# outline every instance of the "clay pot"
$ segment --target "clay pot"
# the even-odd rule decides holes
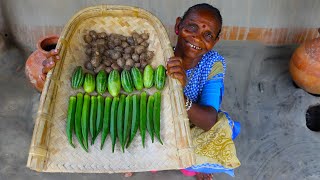
[[[54,35],[50,36],[47,36],[40,39],[37,44],[37,50],[32,53],[28,58],[26,62],[25,69],[25,71],[26,75],[33,86],[40,92],[42,91],[44,85],[45,79],[42,73],[42,69],[43,67],[42,63],[46,58],[47,60],[46,55],[50,50],[55,49],[57,43],[60,36]]]
[[[309,41],[308,41],[300,45],[295,51],[290,61],[289,70],[294,82],[300,87],[306,91],[313,94],[320,94],[320,37]]]

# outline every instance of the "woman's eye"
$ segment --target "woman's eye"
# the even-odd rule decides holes
[[[188,25],[187,28],[189,31],[196,31],[197,29],[197,27],[196,26],[191,24],[192,25]]]

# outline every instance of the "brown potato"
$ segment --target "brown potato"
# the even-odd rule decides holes
[[[93,40],[91,36],[89,35],[84,35],[83,38],[86,43],[90,44]]]
[[[144,40],[142,38],[138,37],[139,38],[135,39],[136,45],[141,44]]]
[[[149,43],[145,41],[140,44],[140,45],[144,46],[146,49],[149,45]]]
[[[134,53],[133,55],[132,53],[132,58],[135,62],[139,62],[139,55]]]
[[[131,59],[131,55],[129,54],[123,54],[123,58],[126,60]]]
[[[134,32],[130,35],[132,35],[133,39],[136,39],[140,37],[140,35],[136,32]]]
[[[111,41],[114,41],[115,37],[116,39],[116,34],[112,33],[111,33],[109,37],[110,42]]]
[[[97,73],[101,70],[103,70],[107,67],[103,64],[100,64],[96,69],[95,67],[94,72]]]
[[[99,66],[101,62],[101,58],[98,56],[93,56],[90,62],[91,62],[92,66],[94,67],[98,67]]]
[[[84,66],[86,66],[84,67],[88,70],[93,70],[93,67],[90,61],[86,61]]]
[[[118,70],[118,71],[122,69],[118,66],[118,64],[117,63],[113,63],[111,66],[113,70]]]
[[[127,41],[129,45],[133,46],[135,43],[133,37],[127,37]]]
[[[97,45],[104,45],[105,44],[105,40],[103,39],[97,39],[96,42]]]
[[[144,68],[149,64],[145,61],[141,61],[141,67]]]
[[[141,66],[141,64],[139,63],[135,63],[134,66],[138,68],[142,67]]]
[[[108,44],[109,49],[114,49],[115,45],[116,46],[113,41],[109,41]]]
[[[133,48],[132,47],[128,47],[124,49],[124,53],[129,54],[131,54],[133,52]]]
[[[122,41],[126,41],[127,40],[126,36],[122,35],[119,35],[120,40]]]
[[[90,56],[92,53],[92,49],[90,48],[86,48],[85,53],[86,55]]]
[[[125,65],[127,65],[131,67],[133,67],[135,62],[131,59],[127,59],[125,63]]]
[[[147,33],[143,33],[142,32],[141,37],[143,40],[148,40],[149,38],[149,34]]]
[[[121,58],[117,59],[117,63],[122,69],[124,67],[125,63],[125,59]]]
[[[143,52],[145,53],[141,53],[140,58],[139,56],[140,61],[144,61],[147,60],[147,53]]]
[[[128,70],[128,72],[131,68],[131,66],[125,65],[124,69]]]
[[[139,45],[135,47],[135,53],[139,55],[147,50],[146,49],[144,46]]]
[[[99,47],[98,45],[98,50],[100,54],[103,54],[105,50],[105,47],[100,45]]]
[[[112,65],[112,60],[108,59],[107,59],[103,61],[103,65],[104,64],[109,67]]]
[[[97,39],[97,35],[96,31],[92,30],[89,32],[89,35],[93,38],[91,39],[96,40]]]
[[[107,74],[108,72],[108,74],[114,69],[111,67],[106,67],[105,70]]]
[[[115,52],[111,54],[111,58],[114,60],[116,60],[121,57],[121,53],[117,51],[115,51]]]
[[[120,38],[115,38],[117,39],[113,39],[115,40],[113,41],[116,47],[117,46],[121,45],[122,42]]]
[[[115,52],[117,52],[111,49],[108,50],[107,49],[104,53],[105,56],[107,57],[111,57],[111,53],[112,54]]]
[[[148,51],[146,52],[147,56],[147,60],[151,60],[154,56],[154,52],[152,51]]]
[[[103,39],[107,37],[107,34],[104,32],[100,32],[102,33],[98,33],[98,38],[99,38]]]
[[[123,48],[119,46],[116,46],[114,49],[114,50],[119,52],[123,52]]]
[[[124,41],[122,41],[121,46],[123,48],[125,48],[129,46],[128,42]]]

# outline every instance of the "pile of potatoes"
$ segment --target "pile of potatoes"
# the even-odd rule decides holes
[[[130,36],[126,36],[119,34],[111,33],[113,34],[108,34],[104,32],[97,32],[92,30],[83,36],[83,38],[86,43],[85,52],[89,59],[89,60],[85,62],[85,68],[96,73],[103,69],[109,74],[113,69],[120,71],[123,69],[129,70],[134,66],[142,70],[154,56],[154,52],[148,50],[149,42],[148,44],[149,34],[147,33],[138,34],[137,32],[133,32]]]

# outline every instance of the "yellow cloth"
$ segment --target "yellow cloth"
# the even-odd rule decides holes
[[[196,158],[196,165],[207,163],[214,164],[220,164],[226,168],[234,169],[240,166],[240,162],[236,155],[236,151],[234,143],[232,140],[232,131],[228,123],[228,120],[226,116],[222,111],[218,115],[218,120],[214,126],[210,130],[205,132],[205,131],[197,127],[191,128],[191,134],[193,142],[194,147],[194,151]]]

